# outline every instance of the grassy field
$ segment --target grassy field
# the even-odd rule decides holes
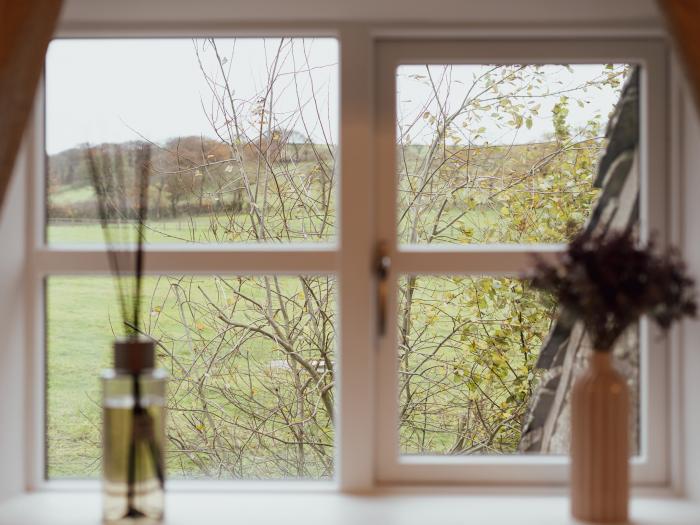
[[[53,276],[47,279],[47,452],[49,477],[97,477],[100,471],[100,431],[101,421],[99,371],[111,366],[111,347],[115,333],[119,333],[119,310],[112,277],[73,277]],[[170,359],[161,359],[160,364],[189,385],[203,376],[201,360],[209,341],[220,339],[220,329],[213,325],[214,319],[200,306],[206,304],[204,294],[229,311],[232,319],[248,324],[251,311],[233,306],[232,299],[222,296],[214,278],[205,276],[178,279],[150,277],[144,280],[144,329],[172,349],[181,363],[189,363],[190,369],[184,377],[179,370],[173,369]],[[263,370],[276,360],[285,359],[270,341],[260,338],[249,340],[244,349],[251,359],[247,363],[260,364]],[[176,477],[186,472],[198,475],[195,466],[180,454],[170,453],[169,460],[171,473]],[[257,396],[257,403],[274,404],[274,400],[264,394],[271,380],[267,375],[255,373],[250,387],[264,393]],[[295,277],[280,278],[283,294],[293,297],[301,292]],[[252,281],[243,288],[254,300],[263,301],[262,289]],[[180,301],[175,299],[174,282],[192,294]],[[216,394],[211,394],[210,400],[223,406],[227,403]],[[236,384],[237,378],[226,376],[213,380]],[[192,396],[186,393],[179,396],[179,402],[188,405]],[[185,343],[187,339],[195,339],[195,353]],[[187,312],[179,311],[179,305],[187,305]],[[181,419],[178,424],[188,426]],[[241,414],[229,413],[234,418]]]
[[[50,477],[71,477],[82,471],[94,478],[100,471],[99,454],[95,454],[99,441],[99,429],[101,424],[100,387],[96,372],[110,365],[109,349],[113,339],[108,319],[116,314],[117,308],[112,281],[108,278],[80,277],[50,277],[46,283],[47,305],[47,401],[48,473]]]
[[[154,221],[147,221],[146,242],[154,244],[166,244],[192,242],[204,243],[227,242],[250,242],[254,240],[250,235],[250,222],[249,217],[238,215],[235,225],[231,226],[228,217],[200,216],[188,218]],[[55,221],[47,227],[46,236],[48,244],[104,244],[104,233],[94,221]],[[110,234],[114,242],[135,242],[135,228],[133,224],[110,225]],[[309,228],[309,220],[293,219],[287,222],[290,228],[300,232]],[[326,228],[325,242],[333,240],[334,230],[331,226]],[[216,238],[211,230],[212,220],[219,225]],[[293,242],[305,242],[305,238],[301,235],[294,237]],[[318,242],[319,237],[313,234],[308,242]],[[284,242],[286,238],[279,239]],[[228,227],[231,231],[227,232]]]
[[[91,200],[95,198],[95,192],[91,185],[84,185],[86,186],[74,187],[68,186],[54,192],[50,196],[51,203],[56,204],[64,205]]]
[[[48,473],[50,477],[98,476],[100,471],[100,386],[96,371],[109,367],[113,334],[119,331],[119,312],[112,277],[73,277],[54,276],[46,280],[48,335],[47,343]],[[157,319],[157,329],[149,332],[159,338],[163,335],[173,340],[182,340],[185,336],[183,324],[178,318],[167,281],[150,276],[144,282],[144,295],[153,309],[146,314],[146,324]],[[98,224],[50,224],[47,234],[52,243],[102,243],[102,233]],[[199,217],[188,223],[175,221],[152,223],[148,242],[172,242],[173,237],[163,235],[184,236],[198,230],[206,231],[210,222],[208,217]],[[252,347],[256,363],[269,363],[281,357],[268,343],[258,342]],[[495,221],[488,213],[474,212],[463,217],[463,224],[487,228]],[[452,438],[449,430],[434,433],[429,439],[430,447],[437,451],[447,450]],[[453,362],[462,351],[458,340],[455,345],[445,347],[436,358],[443,363]],[[204,288],[210,296],[217,296],[213,278],[204,276],[196,279],[196,285]],[[422,313],[416,312],[414,322],[419,324],[434,322],[426,318],[441,314],[439,310],[429,309]],[[431,330],[436,341],[450,330],[449,321],[437,323]],[[172,457],[173,471],[181,473],[193,467],[179,457]],[[455,303],[444,305],[450,315],[467,314],[471,309]],[[443,415],[458,411],[458,399],[464,390],[453,384],[449,388],[458,393],[450,402],[456,405]],[[199,330],[199,336],[215,338],[216,331],[207,326]],[[115,238],[129,238],[134,227],[127,227],[125,231],[115,233]],[[264,304],[261,289],[251,290],[253,298]],[[440,279],[423,283],[426,291],[431,290]],[[202,322],[194,312],[190,320],[193,326]],[[188,352],[183,344],[177,343],[178,352]],[[435,298],[441,305],[445,299],[441,295]],[[206,303],[203,297],[199,297],[199,303]],[[243,314],[241,322],[249,322]],[[254,381],[266,381],[263,376]],[[433,343],[428,342],[428,352]],[[185,359],[193,356],[181,355]]]
[[[156,244],[189,242],[193,239],[201,242],[206,240],[205,234],[209,231],[210,217],[196,217],[191,220],[173,220],[149,222],[146,237],[147,242]],[[49,244],[99,244],[104,243],[104,235],[102,229],[94,222],[62,222],[56,221],[47,228],[47,240]],[[128,224],[124,224],[119,226],[115,225],[110,226],[110,234],[115,241],[121,240],[125,242],[135,242],[135,226]]]
[[[176,219],[147,222],[146,241],[152,244],[176,244],[188,242],[207,243],[218,243],[251,242],[249,218],[238,215],[235,226],[235,231],[226,234],[220,226],[218,240],[212,235],[211,228],[212,221],[217,222],[221,225],[230,225],[228,217],[197,216],[186,219]],[[465,243],[474,242],[482,237],[490,238],[499,221],[498,213],[491,209],[476,210],[466,213],[453,209],[444,213],[443,224],[454,223],[442,233],[433,243],[446,242],[449,238],[452,242]],[[95,222],[85,221],[52,221],[47,229],[46,236],[48,244],[104,244],[104,233]],[[114,242],[135,242],[135,228],[133,224],[110,225],[110,234]],[[333,242],[335,234],[335,227],[328,227],[322,240],[316,235],[310,235],[307,240],[301,235],[294,236],[293,242]],[[309,221],[298,219],[287,221],[288,226],[295,231],[308,231]],[[422,234],[420,238],[425,238],[427,234]],[[288,241],[282,237],[281,242]]]

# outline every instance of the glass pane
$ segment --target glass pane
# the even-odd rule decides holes
[[[47,157],[46,236],[49,244],[102,242],[90,170],[85,156],[88,143],[93,149],[109,198],[109,217],[117,234],[129,241],[130,217],[135,217],[137,179],[136,152],[143,144],[151,144],[150,172],[148,243],[196,242],[206,243],[257,242],[329,242],[335,238],[336,202],[335,197],[338,124],[338,48],[336,39],[280,38],[207,39],[80,39],[52,41],[46,59],[46,139]]]
[[[598,159],[606,144],[604,137],[610,114],[618,100],[623,82],[633,69],[625,64],[563,65],[401,65],[397,71],[397,125],[398,235],[402,244],[560,243],[569,240],[585,223],[600,195],[599,182],[596,178]]]
[[[533,395],[545,381],[551,395],[559,388],[567,389],[566,384],[583,365],[589,346],[574,322],[567,341],[557,342],[558,335],[547,337],[557,316],[557,306],[551,296],[531,288],[527,281],[510,278],[420,275],[403,277],[399,281],[398,334],[399,404],[399,441],[402,454],[441,455],[508,454],[527,452],[563,454],[568,450],[568,419],[557,412],[567,410],[546,399],[533,399]],[[638,332],[635,328],[623,337],[615,351],[630,382],[632,394],[632,425],[633,453],[638,451]],[[533,438],[541,440],[527,414],[546,419],[546,410],[555,415],[549,422],[556,422],[545,447],[532,446]],[[554,351],[557,375],[547,375],[538,360],[542,351]],[[571,350],[568,345],[574,345],[574,358],[567,363],[562,362],[564,353]],[[533,410],[534,403],[539,403],[540,411]]]
[[[169,478],[324,479],[333,478],[334,438],[333,411],[335,367],[335,280],[328,276],[267,276],[249,277],[192,276],[186,277],[146,277],[143,295],[145,331],[159,341],[158,363],[170,373],[167,437],[167,465]],[[108,277],[51,277],[46,280],[47,344],[47,478],[93,478],[99,476],[101,463],[100,440],[101,421],[99,371],[111,366],[111,346],[115,333],[122,333],[113,280]]]

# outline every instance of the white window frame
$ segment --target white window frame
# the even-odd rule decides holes
[[[401,274],[458,275],[519,275],[532,261],[532,254],[545,255],[565,249],[560,245],[474,245],[462,247],[396,246],[396,184],[396,69],[401,64],[627,63],[641,65],[640,92],[640,231],[644,239],[653,231],[662,244],[668,237],[666,216],[669,184],[666,155],[666,114],[665,49],[663,44],[640,40],[558,40],[554,46],[551,40],[413,40],[382,41],[378,43],[376,73],[377,192],[381,206],[378,211],[377,236],[387,241],[394,271],[389,283],[387,319],[396,319],[397,281]],[[398,440],[397,331],[388,329],[380,344],[377,372],[377,407],[378,480],[388,483],[402,482],[492,484],[549,484],[566,482],[568,475],[568,458],[559,456],[400,456]],[[667,480],[669,411],[666,387],[668,344],[644,321],[640,329],[640,455],[632,460],[632,481],[640,485],[660,484]]]
[[[340,205],[341,194],[350,202],[365,202],[364,210],[370,208],[371,159],[365,156],[369,144],[362,124],[370,124],[369,120],[358,120],[357,106],[369,103],[370,89],[361,89],[366,75],[355,76],[356,67],[366,67],[361,49],[370,41],[351,34],[341,40],[346,44],[339,48],[341,67],[338,75],[345,80],[340,89],[349,95],[339,100],[340,116],[339,143],[348,143],[341,152],[340,171],[344,173],[362,173],[355,178],[343,177],[337,189],[337,236],[335,242],[306,245],[298,244],[207,246],[164,245],[146,248],[145,272],[149,274],[209,274],[217,272],[246,275],[274,274],[334,274],[337,280],[336,306],[344,321],[336,327],[337,348],[355,348],[354,352],[338,352],[337,399],[350,399],[349,403],[336,403],[335,411],[339,421],[354,421],[371,409],[371,375],[350,373],[354,369],[367,370],[372,354],[373,316],[369,315],[373,281],[370,265],[364,262],[371,260],[371,218],[365,214],[365,225],[357,215],[357,207]],[[44,101],[43,81],[39,87],[30,134],[27,221],[28,270],[28,343],[32,351],[29,359],[30,385],[27,395],[31,409],[27,433],[30,441],[26,461],[29,488],[98,487],[97,483],[46,480],[45,421],[46,405],[45,364],[45,344],[46,330],[44,281],[50,275],[111,275],[104,247],[91,246],[48,245],[44,244],[45,205]],[[364,452],[373,445],[372,432],[363,427],[336,423],[335,478],[333,482],[289,482],[275,485],[316,490],[321,486],[352,490],[373,485],[371,457]],[[167,37],[272,37],[287,36],[340,38],[343,31],[337,28],[302,28],[293,25],[283,29],[257,28],[250,26],[198,31],[160,31],[154,28],[125,31],[121,28],[59,30],[54,38]],[[257,486],[257,482],[234,482],[237,487]],[[126,253],[124,269],[134,262]],[[343,228],[345,224],[362,225],[355,228]],[[369,110],[358,112],[367,119]],[[191,483],[180,483],[187,488]]]
[[[226,273],[261,274],[333,273],[337,279],[337,354],[338,368],[335,482],[325,485],[346,492],[370,490],[380,484],[442,482],[448,483],[506,485],[540,483],[560,486],[566,481],[566,460],[546,457],[432,458],[399,461],[396,437],[395,345],[391,335],[379,339],[376,334],[376,312],[373,262],[376,242],[389,239],[393,264],[390,298],[395,298],[395,276],[404,272],[441,273],[514,273],[523,268],[533,250],[556,251],[558,247],[508,246],[468,247],[435,258],[436,250],[395,250],[393,209],[378,204],[392,202],[394,139],[394,66],[402,60],[481,62],[517,60],[528,62],[639,62],[656,75],[645,74],[642,83],[642,173],[666,173],[666,66],[666,49],[661,39],[605,40],[587,33],[568,41],[544,41],[524,37],[519,42],[489,34],[489,39],[453,28],[372,27],[364,24],[283,24],[245,24],[191,28],[122,24],[59,28],[56,38],[120,37],[277,36],[335,37],[339,39],[340,181],[337,191],[337,235],[336,244],[307,246],[295,245],[215,247],[154,247],[147,251],[147,273]],[[28,366],[27,475],[29,488],[65,488],[65,483],[44,480],[45,349],[44,278],[51,274],[110,274],[106,256],[98,248],[43,245],[44,195],[43,96],[38,96],[27,149],[27,316]],[[656,451],[633,461],[633,479],[636,484],[662,486],[670,483],[670,428],[668,366],[662,352],[643,350],[648,389],[642,393],[642,405],[650,413],[647,422],[668,430],[662,433],[642,432],[643,451]],[[667,194],[665,177],[650,178],[642,213],[666,237]],[[389,318],[395,311],[395,300],[389,301]],[[392,40],[411,37],[413,43]],[[454,40],[425,40],[437,37]]]

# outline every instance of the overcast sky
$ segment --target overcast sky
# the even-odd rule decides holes
[[[212,46],[202,40],[180,39],[73,39],[53,41],[48,51],[46,69],[47,153],[52,154],[84,143],[121,142],[143,138],[159,143],[178,136],[201,135],[214,137],[213,125],[222,128],[226,120],[216,106],[212,88],[220,95],[224,93],[221,73]],[[273,94],[280,127],[293,128],[316,141],[336,141],[338,136],[338,45],[335,39],[296,39],[283,46],[277,66],[281,75]],[[240,39],[217,39],[218,54],[223,57],[236,106],[250,114],[264,88],[280,44],[280,39]],[[419,66],[403,66],[399,72],[399,111],[406,119],[419,110],[428,93],[424,84],[411,80],[409,75],[424,69]],[[607,89],[587,95],[588,102],[583,109],[572,103],[569,121],[580,126],[598,112],[606,116],[618,98],[615,90]],[[556,101],[555,96],[543,101],[539,119],[535,119],[532,129],[517,131],[517,143],[538,140],[551,131],[551,107]],[[577,85],[600,73],[602,66],[575,66],[572,73],[552,71],[552,89]],[[466,82],[479,70],[480,66],[458,66],[452,79]],[[492,142],[511,142],[488,123],[487,139]],[[207,82],[202,69],[211,77]],[[456,86],[453,97],[460,97]],[[423,141],[419,132],[414,140]],[[199,50],[200,67],[195,49]],[[296,75],[290,73],[295,70],[303,72]]]
[[[213,114],[221,125],[223,116],[212,110],[213,95],[199,65],[195,48],[199,49],[204,69],[217,84],[216,89],[222,94],[221,73],[212,47],[200,40],[195,42],[191,39],[75,39],[53,41],[47,55],[46,73],[47,151],[51,154],[83,143],[120,142],[138,139],[139,134],[157,143],[178,136],[199,135],[214,136],[208,117]],[[296,39],[293,44],[285,46],[278,66],[281,76],[276,85],[275,110],[282,116],[292,116],[301,101],[309,134],[320,140],[324,131],[337,139],[337,72],[338,52],[336,39]],[[217,39],[218,52],[225,61],[226,73],[233,87],[236,104],[249,108],[266,86],[267,71],[272,67],[280,43],[279,39],[240,39]],[[319,116],[310,102],[312,92],[316,94],[317,105],[325,111]],[[288,125],[304,132],[304,124],[295,117]],[[296,78],[288,73],[295,69],[304,70]]]
[[[520,144],[540,141],[553,135],[552,109],[562,96],[568,97],[568,111],[567,122],[574,127],[581,127],[599,114],[603,134],[610,113],[619,97],[619,89],[609,86],[585,87],[592,82],[599,82],[611,72],[602,64],[580,64],[567,67],[560,65],[546,65],[541,67],[545,81],[540,84],[532,82],[534,69],[526,70],[524,78],[529,81],[506,82],[501,86],[502,94],[518,94],[513,100],[524,108],[516,113],[524,118],[531,117],[531,127],[524,125],[518,128],[506,124],[510,117],[499,120],[505,113],[498,107],[497,95],[489,90],[478,97],[482,107],[491,109],[468,113],[456,122],[455,129],[472,131],[462,133],[460,140],[476,140],[476,144]],[[447,69],[440,65],[405,65],[399,67],[397,85],[398,120],[406,125],[414,123],[408,131],[404,128],[403,132],[410,134],[411,142],[426,143],[434,134],[435,127],[421,115],[444,113],[449,114],[458,108],[467,94],[482,93],[486,85],[480,78],[495,66],[489,65],[453,65]],[[623,65],[615,66],[615,71],[623,71]],[[438,102],[433,95],[435,89],[439,93]],[[537,108],[537,114],[532,114],[528,108]],[[531,92],[522,86],[532,86]],[[476,137],[478,129],[485,129]]]

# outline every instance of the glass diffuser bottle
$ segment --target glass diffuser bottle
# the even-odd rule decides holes
[[[155,368],[154,340],[138,337],[130,337],[116,340],[114,347],[114,368],[102,374],[103,400],[103,518],[106,523],[136,523],[143,524],[158,523],[163,519],[164,501],[164,466],[166,377],[165,371]]]

